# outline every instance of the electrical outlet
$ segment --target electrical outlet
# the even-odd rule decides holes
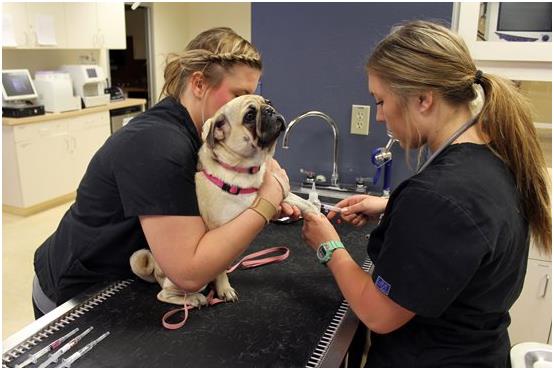
[[[369,135],[370,106],[362,105],[352,105],[351,128],[351,134],[364,135]]]

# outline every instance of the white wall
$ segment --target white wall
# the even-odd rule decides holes
[[[51,49],[43,50],[29,49],[25,50],[19,49],[2,49],[2,69],[29,69],[33,78],[36,71],[43,70],[57,70],[63,64],[96,64],[101,66],[104,70],[106,74],[110,74],[106,62],[106,50],[73,50]]]
[[[251,39],[251,3],[152,3],[152,26],[153,30],[152,45],[155,66],[154,79],[155,88],[153,101],[157,101],[163,85],[163,74],[166,58],[169,53],[181,51],[197,34],[207,29],[218,26],[227,26],[232,28],[247,40]]]

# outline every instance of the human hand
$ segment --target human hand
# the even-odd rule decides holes
[[[355,195],[340,201],[335,206],[341,208],[341,219],[355,226],[360,227],[366,224],[370,220],[377,220],[382,213],[384,212],[388,199],[384,198],[367,195]],[[329,220],[332,220],[338,213],[331,211],[327,216]]]
[[[273,219],[278,219],[284,217],[288,217],[293,220],[298,220],[301,216],[302,214],[300,210],[297,206],[294,206],[286,202],[282,202],[277,209],[278,209],[278,211],[276,215]]]
[[[261,186],[258,190],[258,195],[270,201],[278,210],[283,208],[281,204],[282,201],[286,196],[290,190],[289,179],[284,169],[282,169],[278,162],[274,159],[270,159],[265,162],[265,169],[264,178]],[[290,209],[285,210],[290,212]]]
[[[340,241],[340,238],[335,229],[328,219],[321,214],[311,213],[306,213],[304,216],[304,222],[302,232],[302,238],[312,249],[317,250],[317,249],[321,243],[333,240]]]

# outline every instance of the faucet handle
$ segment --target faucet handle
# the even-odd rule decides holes
[[[306,177],[311,178],[315,178],[316,174],[314,171],[306,170],[302,168],[300,168],[299,172],[306,175]]]
[[[304,174],[306,177],[304,181],[305,182],[310,183],[314,183],[316,179],[316,173],[313,171],[306,170],[302,168],[300,169],[300,173]]]

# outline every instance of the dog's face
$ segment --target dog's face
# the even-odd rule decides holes
[[[243,95],[228,102],[217,111],[214,116],[206,121],[203,127],[202,138],[213,152],[219,148],[227,151],[229,150],[245,158],[250,158],[268,154],[273,155],[277,138],[285,128],[285,121],[282,115],[275,110],[266,99],[257,95]]]

